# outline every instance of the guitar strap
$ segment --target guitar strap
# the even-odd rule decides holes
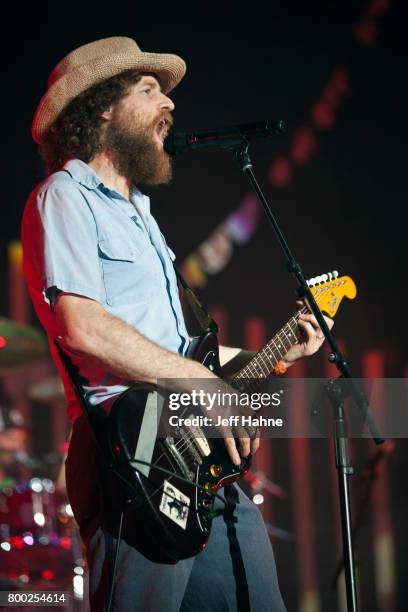
[[[79,369],[62,349],[60,345],[54,337],[53,341],[58,353],[75,391],[77,397],[95,431],[103,424],[104,418],[104,414],[99,405],[93,405],[89,400],[88,394],[84,391],[84,386],[89,382],[79,374]]]
[[[201,303],[176,266],[173,264],[176,275],[179,283],[184,290],[187,301],[203,333],[218,332],[218,325]]]

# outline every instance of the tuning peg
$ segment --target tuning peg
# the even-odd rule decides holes
[[[330,278],[331,281],[332,273],[328,273],[330,274],[323,274],[316,277],[313,277],[306,281],[307,285],[310,287],[320,284],[326,283]]]
[[[336,279],[338,277],[338,273],[337,271],[333,271],[331,272],[326,273],[328,274],[323,274],[306,280],[306,284],[310,287],[312,287],[318,284],[323,284],[329,281]]]

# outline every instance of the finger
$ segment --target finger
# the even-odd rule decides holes
[[[251,454],[254,455],[257,451],[259,449],[260,443],[260,438],[258,437],[254,438],[256,439],[251,440]]]
[[[314,327],[318,327],[319,325],[315,317],[312,313],[310,313],[304,314],[302,313],[299,315],[299,319],[310,322]]]
[[[235,465],[240,465],[241,463],[241,459],[236,446],[235,439],[232,437],[225,437],[224,440],[228,453],[232,461]]]
[[[241,437],[239,438],[240,448],[240,453],[242,457],[246,457],[250,454],[251,446],[251,441],[249,437]]]
[[[324,336],[319,324],[316,319],[314,315],[310,314],[306,314],[308,315],[300,315],[301,319],[300,320],[306,321],[310,323],[312,326],[314,330],[317,337],[317,338],[322,339]]]
[[[298,325],[301,329],[301,331],[306,341],[313,339],[316,337],[316,332],[314,328],[310,322],[299,319],[298,324]]]
[[[311,322],[314,327],[320,327],[319,323],[317,322],[316,318],[312,313],[304,314],[303,313],[299,315],[299,318]],[[323,315],[323,317],[326,323],[330,330],[333,327],[334,323],[333,319],[325,315]]]
[[[327,316],[324,316],[325,321],[329,329],[333,329],[332,328],[334,324],[334,320],[331,318]]]

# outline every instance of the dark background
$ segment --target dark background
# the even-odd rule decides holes
[[[395,2],[372,20],[377,31],[372,46],[361,45],[352,31],[364,18],[372,2],[307,3],[274,2],[266,9],[261,3],[213,2],[180,3],[171,7],[162,2],[149,9],[136,4],[119,2],[107,9],[83,6],[79,16],[74,5],[56,4],[50,9],[36,4],[31,16],[26,6],[15,18],[14,35],[9,46],[6,66],[3,144],[3,205],[1,254],[9,240],[18,238],[22,207],[30,191],[42,175],[42,166],[29,133],[33,111],[45,90],[48,74],[60,58],[77,46],[97,38],[119,34],[134,37],[143,50],[177,52],[188,64],[187,76],[172,95],[176,105],[175,118],[178,129],[193,130],[267,118],[283,118],[288,124],[288,135],[256,142],[251,147],[255,170],[307,278],[334,269],[354,277],[360,296],[338,316],[337,333],[351,340],[355,350],[381,346],[393,348],[400,364],[405,361],[405,207],[407,191],[404,172],[407,128],[405,13]],[[249,190],[247,180],[228,151],[210,149],[177,158],[174,184],[151,191],[153,210],[181,260],[198,246]],[[285,320],[293,302],[294,282],[286,273],[282,257],[265,219],[247,246],[237,249],[229,267],[211,280],[201,297],[207,305],[221,304],[233,312],[236,321],[252,313],[267,317],[273,328]],[[267,181],[267,170],[276,155],[287,155],[297,128],[304,124],[334,68],[346,68],[350,90],[338,107],[333,129],[315,132],[317,145],[308,162],[295,169],[293,181],[287,188],[275,188]],[[6,263],[2,256],[0,273],[5,287]],[[0,310],[7,312],[7,295],[2,292]],[[397,363],[393,375],[399,375]]]
[[[343,306],[336,320],[335,331],[346,343],[354,373],[359,374],[362,356],[367,349],[381,349],[387,354],[386,375],[402,377],[406,366],[406,205],[407,89],[407,39],[405,3],[385,2],[272,2],[266,7],[260,2],[206,2],[148,3],[116,2],[112,5],[40,4],[12,9],[4,26],[13,34],[7,48],[3,86],[3,186],[0,243],[0,314],[8,315],[7,274],[7,243],[19,237],[21,213],[29,192],[42,177],[42,166],[30,136],[31,117],[46,85],[49,72],[62,57],[77,46],[105,36],[122,35],[133,37],[144,51],[173,52],[186,59],[187,75],[171,96],[176,105],[175,122],[179,130],[196,130],[262,119],[284,119],[288,125],[287,135],[258,141],[251,148],[255,170],[290,245],[307,278],[334,269],[353,277],[358,289],[357,299]],[[177,158],[175,179],[169,187],[145,190],[152,196],[153,211],[180,261],[187,257],[237,205],[250,188],[232,156],[224,150],[210,149]],[[242,324],[250,315],[266,319],[268,333],[274,332],[288,317],[294,304],[294,282],[287,274],[281,253],[264,217],[249,244],[236,247],[230,264],[197,293],[207,306],[223,306],[228,314],[228,339],[231,344],[243,343]],[[296,130],[310,119],[310,111],[335,68],[345,69],[350,89],[338,105],[333,126],[327,130],[314,129],[317,145],[307,162],[294,168],[293,180],[287,187],[274,187],[268,179],[268,169],[278,154],[288,157]],[[404,489],[405,448],[401,441],[394,473],[395,488]],[[284,594],[291,599],[291,582],[282,560],[291,562],[283,552],[280,559]],[[372,44],[363,44],[356,36],[355,26],[364,22]],[[401,516],[406,504],[406,496],[395,493],[395,516]],[[405,594],[400,585],[400,610],[404,609]],[[330,551],[320,551],[323,566]],[[402,551],[398,555],[402,572]]]

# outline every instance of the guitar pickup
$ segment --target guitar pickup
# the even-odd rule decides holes
[[[211,453],[211,449],[207,439],[204,434],[203,430],[198,426],[191,426],[187,428],[191,433],[192,440],[202,457],[208,457]],[[189,418],[194,418],[191,414]]]

